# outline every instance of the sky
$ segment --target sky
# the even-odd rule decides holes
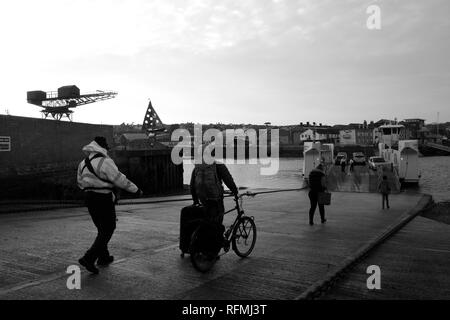
[[[113,90],[119,92],[115,99],[78,107],[74,114],[74,121],[105,124],[142,123],[149,99],[165,124],[185,122],[204,123],[243,123],[262,124],[267,121],[278,125],[296,124],[303,122],[342,124],[383,119],[423,118],[428,122],[442,121],[450,121],[450,18],[450,0],[234,0],[72,0],[0,1],[0,113],[31,117],[41,117],[40,108],[26,102],[26,92],[32,90],[55,91],[62,85],[77,85],[82,93],[98,90]],[[380,7],[381,30],[368,30],[366,23],[370,15],[366,10],[371,4]]]

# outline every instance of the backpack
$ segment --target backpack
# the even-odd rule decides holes
[[[223,191],[221,182],[218,176],[217,171],[216,164],[215,163],[211,164],[197,164],[195,167],[195,171],[194,183],[195,191],[199,199],[203,203],[208,200],[220,200],[223,195]]]

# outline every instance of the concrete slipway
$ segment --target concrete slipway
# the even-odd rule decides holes
[[[169,202],[142,203],[145,199],[117,207],[118,217],[118,227],[110,244],[110,250],[117,260],[111,266],[101,269],[99,275],[92,275],[82,269],[81,290],[69,290],[66,285],[67,277],[66,270],[68,266],[75,264],[94,239],[96,231],[85,208],[67,208],[55,210],[5,214],[0,215],[0,299],[287,299],[310,298],[323,289],[323,282],[334,276],[336,272],[349,265],[379,242],[393,229],[408,222],[432,199],[427,195],[402,193],[391,196],[391,210],[381,210],[381,195],[370,193],[333,192],[332,205],[326,208],[328,221],[321,225],[317,215],[314,227],[308,224],[309,199],[305,190],[261,194],[245,200],[244,206],[247,215],[254,216],[258,231],[258,237],[254,251],[249,258],[240,259],[232,251],[222,257],[209,273],[202,274],[195,271],[188,258],[181,258],[178,250],[179,214],[181,208],[191,203],[188,197],[182,197],[183,201]],[[361,274],[352,282],[360,291],[354,298],[366,298],[366,271],[361,265]],[[443,228],[430,224],[416,231],[431,237],[435,230]],[[404,253],[409,247],[398,242],[390,247],[391,252]],[[450,264],[450,252],[446,249],[440,254],[439,263]],[[440,275],[429,273],[421,275],[432,283]],[[232,212],[225,220],[228,225],[234,217]],[[232,203],[230,199],[226,199],[226,206],[230,207]],[[407,285],[400,290],[408,290]]]

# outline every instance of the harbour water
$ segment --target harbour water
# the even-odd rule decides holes
[[[272,175],[260,175],[261,164],[231,164],[227,165],[238,186],[250,189],[261,188],[298,188],[303,186],[302,169],[303,163],[303,159],[295,158],[280,158],[278,174]],[[439,157],[423,157],[419,158],[420,170],[422,176],[418,187],[411,190],[423,193],[431,194],[436,202],[441,201],[450,201],[450,157],[441,156]],[[184,162],[184,183],[189,184],[190,178],[194,165],[188,160]]]

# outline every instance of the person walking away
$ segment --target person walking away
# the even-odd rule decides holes
[[[326,222],[325,215],[325,209],[323,204],[318,204],[318,196],[320,192],[324,192],[327,188],[326,183],[326,179],[322,164],[319,164],[316,168],[311,171],[309,175],[309,188],[310,186],[309,197],[311,206],[309,212],[309,224],[312,225],[314,224],[314,216],[317,206],[319,206],[319,210],[321,218],[321,222],[324,223]]]
[[[379,184],[378,189],[381,194],[382,194],[382,209],[384,210],[385,206],[385,202],[388,210],[390,208],[389,203],[389,195],[391,190],[389,182],[386,175],[383,175],[382,179]]]
[[[212,164],[203,163],[199,164],[196,164],[192,173],[190,183],[190,190],[194,204],[201,204],[205,207],[207,216],[210,221],[223,225],[224,207],[224,191],[222,183],[224,183],[230,190],[235,197],[238,197],[238,189],[233,179],[233,178],[225,164],[217,162],[214,160]]]
[[[354,160],[352,159],[351,158],[349,162],[350,168],[350,169],[351,174],[354,170]]]
[[[343,158],[342,158],[340,163],[341,167],[341,172],[344,173],[345,173],[346,165],[346,160]]]
[[[93,222],[96,227],[98,232],[95,241],[78,262],[89,271],[95,274],[99,272],[95,264],[102,266],[106,266],[113,262],[114,258],[108,251],[108,244],[113,234],[116,227],[116,215],[115,208],[116,196],[114,193],[114,188],[119,188],[135,194],[142,195],[142,191],[133,183],[127,179],[125,175],[120,172],[112,159],[107,154],[109,147],[104,137],[95,137],[94,141],[83,147],[82,151],[86,154],[86,158],[79,164],[77,175],[77,181],[78,185],[85,193],[85,199],[88,210]]]

